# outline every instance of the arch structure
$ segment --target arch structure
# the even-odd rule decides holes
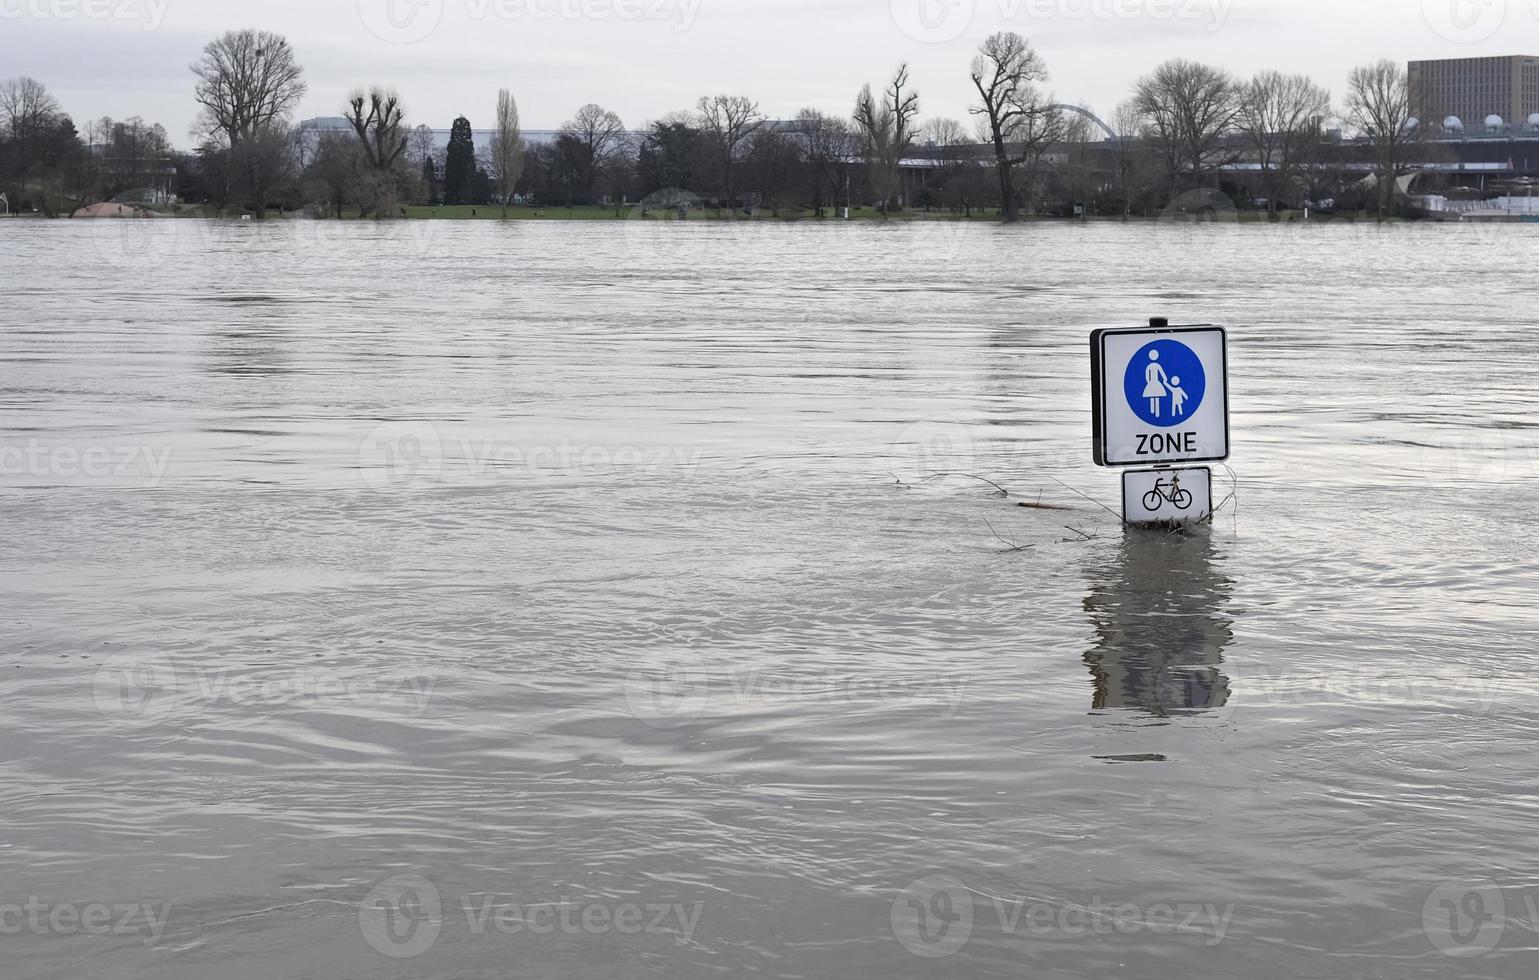
[[[1092,122],[1112,140],[1119,140],[1120,136],[1099,117],[1084,107],[1070,104],[1053,104],[1049,108],[1054,110],[1070,112],[1080,115]]]

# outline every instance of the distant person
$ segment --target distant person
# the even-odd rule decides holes
[[[1146,368],[1146,386],[1143,394],[1149,401],[1150,414],[1157,419],[1161,416],[1161,401],[1168,393],[1167,387],[1168,377],[1163,367],[1158,364],[1159,352],[1155,350],[1148,353],[1150,363]]]
[[[472,218],[476,218],[478,215],[477,209],[473,208],[472,211]]]

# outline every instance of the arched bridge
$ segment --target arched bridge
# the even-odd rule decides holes
[[[1120,139],[1119,135],[1098,116],[1084,107],[1068,104],[1054,104],[1049,107],[1054,110],[1071,112],[1082,116],[1096,125],[1112,140]]]

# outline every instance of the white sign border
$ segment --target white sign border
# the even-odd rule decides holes
[[[1172,326],[1152,325],[1143,327],[1096,329],[1090,337],[1092,360],[1092,390],[1093,458],[1096,465],[1107,467],[1134,467],[1185,466],[1189,464],[1226,462],[1230,457],[1232,435],[1230,413],[1228,340],[1228,329],[1219,324],[1197,324]],[[1162,336],[1198,332],[1215,331],[1220,333],[1222,340],[1222,371],[1224,395],[1224,453],[1220,456],[1155,459],[1151,458],[1122,461],[1106,459],[1108,416],[1106,401],[1109,389],[1105,382],[1105,337],[1112,336],[1142,334]]]
[[[1193,466],[1165,467],[1161,466],[1138,469],[1126,469],[1122,471],[1122,511],[1124,524],[1136,527],[1166,527],[1204,524],[1212,521],[1214,514],[1213,487],[1213,475],[1212,468],[1208,466]],[[1154,473],[1178,475],[1195,472],[1206,472],[1208,487],[1208,511],[1204,516],[1197,518],[1173,520],[1169,519],[1155,519],[1139,521],[1131,520],[1128,516],[1132,511],[1128,494],[1129,478]]]

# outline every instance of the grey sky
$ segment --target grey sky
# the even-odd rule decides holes
[[[771,116],[786,116],[806,105],[846,115],[862,82],[881,82],[902,59],[910,62],[925,116],[968,117],[968,62],[979,40],[998,28],[1018,29],[1044,53],[1058,96],[1108,114],[1139,75],[1175,55],[1199,59],[1245,74],[1265,67],[1307,72],[1339,94],[1351,66],[1371,60],[1539,53],[1539,0],[876,0],[0,0],[0,75],[29,74],[47,83],[75,119],[138,115],[163,124],[182,146],[195,113],[189,65],[207,40],[225,29],[254,26],[287,34],[311,85],[300,116],[336,115],[350,89],[378,82],[395,86],[407,102],[410,121],[444,128],[462,112],[477,126],[489,125],[498,87],[514,89],[527,128],[554,128],[588,100],[616,110],[632,128],[718,90],[752,96]]]

